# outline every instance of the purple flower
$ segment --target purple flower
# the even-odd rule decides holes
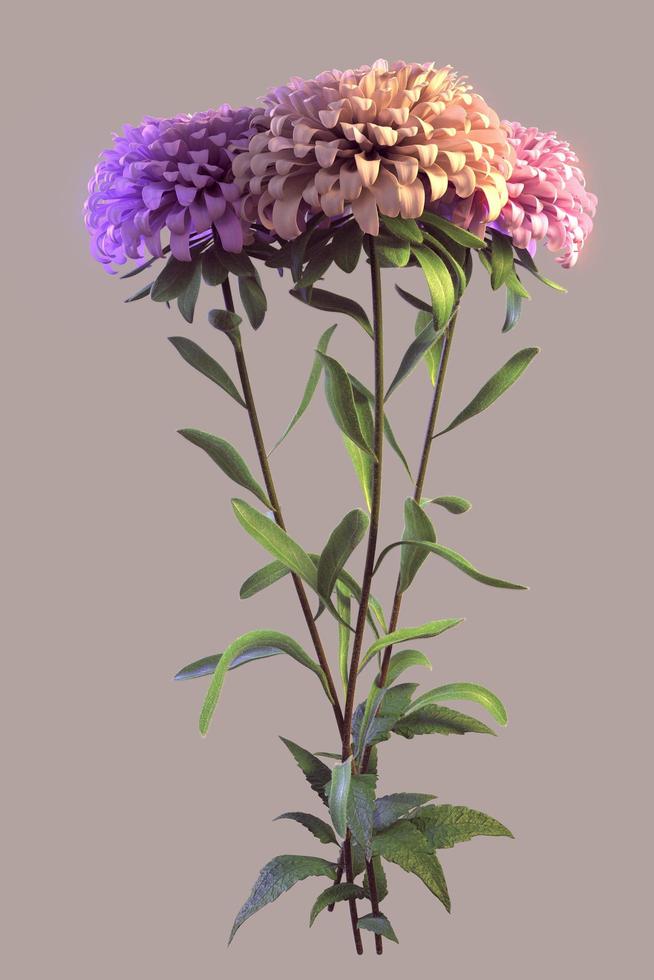
[[[89,195],[84,206],[84,219],[91,236],[91,252],[103,264],[123,264],[126,260],[143,258],[146,250],[153,256],[162,256],[162,232],[169,232],[171,253],[179,260],[190,261],[190,244],[195,236],[208,234],[214,226],[224,251],[240,252],[251,235],[248,222],[243,217],[242,193],[232,174],[232,159],[242,149],[246,149],[253,131],[250,125],[252,108],[233,109],[223,104],[219,109],[164,119],[146,117],[140,126],[125,126],[123,135],[114,134],[112,147],[103,151],[89,186]]]

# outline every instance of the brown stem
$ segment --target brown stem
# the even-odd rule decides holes
[[[380,913],[377,886],[373,862],[366,860],[366,867],[372,912],[377,917]],[[375,934],[375,947],[378,955],[382,955],[383,951],[383,941],[381,935]]]
[[[348,900],[352,930],[356,951],[358,955],[363,955],[363,947],[361,935],[358,925],[358,915],[356,899],[352,898]],[[346,879],[348,883],[354,883],[354,878],[352,861],[351,842],[351,837],[350,832],[348,829],[343,845],[343,851]]]
[[[343,847],[341,846],[339,857],[337,865],[337,871],[335,880],[334,884],[337,885],[341,882],[344,870],[344,856]],[[333,912],[335,907],[335,903],[331,903],[331,904],[327,906],[327,911]]]

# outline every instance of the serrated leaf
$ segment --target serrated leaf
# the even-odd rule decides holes
[[[231,503],[238,521],[247,532],[272,555],[284,564],[292,572],[300,576],[313,590],[317,592],[317,583],[316,566],[307,553],[281,528],[273,521],[242,500],[235,498]]]
[[[420,264],[429,289],[431,299],[433,316],[437,330],[448,324],[453,312],[455,300],[455,293],[450,274],[442,259],[427,247],[423,246],[413,246],[412,251]]]
[[[332,593],[337,580],[344,566],[353,552],[364,536],[369,524],[369,518],[363,511],[356,509],[347,514],[339,523],[330,536],[318,562],[317,573],[317,589],[320,596],[329,599]]]
[[[189,428],[178,431],[189,442],[205,451],[208,455],[230,479],[239,485],[249,490],[267,507],[271,506],[266,493],[254,478],[247,465],[235,448],[224,439],[203,431]]]
[[[366,896],[364,890],[361,886],[350,883],[340,883],[329,887],[322,892],[316,900],[311,910],[309,925],[312,926],[320,912],[327,907],[338,902],[353,899],[362,899]]]
[[[199,263],[197,258],[190,261],[181,261],[170,255],[166,264],[152,285],[151,298],[156,302],[169,302],[181,295],[194,278]]]
[[[362,758],[366,748],[389,738],[395,724],[404,714],[418,685],[414,683],[406,683],[380,689],[373,684],[367,700],[356,709],[353,720],[353,738],[357,756]]]
[[[359,928],[372,932],[396,943],[399,942],[388,918],[380,912],[376,914],[370,913],[359,918],[357,923]]]
[[[375,805],[375,794],[377,775],[366,773],[352,775],[347,810],[347,823],[351,831],[352,836],[363,850],[368,860],[371,856],[371,850],[373,831],[373,820]]]
[[[350,220],[335,231],[332,242],[332,248],[335,262],[342,271],[349,274],[354,271],[358,263],[361,251],[363,237],[363,233],[355,220]]]
[[[228,374],[218,362],[193,341],[188,338],[177,336],[167,338],[185,361],[218,386],[243,407],[247,406]]]
[[[482,249],[486,246],[483,239],[479,238],[468,231],[448,221],[440,216],[428,211],[424,211],[419,220],[424,224],[436,229],[456,243],[467,248]]]
[[[208,656],[200,659],[188,665],[177,672],[173,679],[176,681],[192,679],[213,674],[223,655],[222,653]],[[232,662],[228,669],[232,670],[246,663],[279,655],[286,652],[278,647],[265,646],[251,648],[238,655]]]
[[[500,699],[492,692],[485,687],[472,683],[460,682],[441,686],[427,692],[416,699],[408,709],[407,714],[411,714],[414,710],[418,710],[427,705],[447,701],[470,701],[475,702],[483,706],[500,725],[505,726],[508,720],[506,710]]]
[[[482,387],[471,401],[455,418],[447,427],[437,434],[439,436],[450,431],[471,418],[479,414],[490,406],[520,378],[540,349],[534,347],[523,349],[511,357]]]
[[[374,831],[380,832],[388,828],[401,818],[435,799],[435,795],[412,793],[396,793],[377,798],[374,809]]]
[[[397,387],[409,376],[420,362],[434,347],[444,332],[445,325],[438,330],[434,330],[433,317],[429,315],[428,321],[408,347],[403,356],[397,371],[385,394],[385,402]]]
[[[387,685],[391,684],[406,670],[414,666],[423,666],[432,671],[432,666],[431,662],[422,652],[415,650],[405,650],[392,655],[389,664],[386,680]]]
[[[330,814],[334,828],[339,836],[345,837],[347,829],[347,813],[352,774],[352,758],[350,757],[343,762],[335,764],[332,770],[328,801]]]
[[[257,278],[249,276],[243,276],[238,278],[239,293],[249,321],[253,329],[258,329],[263,322],[267,309],[267,300],[265,294],[261,285]]]
[[[189,323],[193,323],[195,308],[199,294],[201,279],[201,265],[199,260],[195,260],[192,264],[193,268],[193,274],[184,289],[177,297],[177,303],[178,309],[185,321]]]
[[[435,849],[443,849],[453,847],[456,843],[465,842],[476,836],[505,836],[513,838],[511,831],[495,819],[482,812],[462,806],[446,805],[431,805],[423,808],[411,817],[411,821],[423,834],[431,847]]]
[[[280,736],[281,740],[289,750],[298,765],[304,774],[312,789],[319,795],[323,802],[327,805],[327,795],[325,789],[331,778],[331,771],[317,756],[290,740]]]
[[[395,644],[414,639],[428,638],[437,636],[464,621],[459,619],[446,619],[428,622],[416,627],[399,629],[380,637],[369,647],[361,661],[360,671],[362,670],[377,652]]]
[[[312,876],[325,876],[334,880],[337,872],[336,865],[321,858],[295,855],[282,855],[273,859],[262,869],[249,897],[239,911],[233,924],[228,943],[231,943],[237,931],[245,921],[262,908],[272,902],[298,882]]]
[[[286,819],[294,820],[299,823],[312,833],[321,843],[328,844],[339,844],[331,826],[320,818],[308,813],[295,811],[280,814],[275,820]]]
[[[343,314],[353,318],[365,331],[369,336],[373,337],[373,331],[368,318],[362,307],[354,301],[325,290],[314,287],[310,290],[294,289],[290,291],[291,295],[313,308],[327,312]]]
[[[446,882],[441,865],[426,839],[418,829],[407,821],[401,821],[386,830],[376,835],[373,840],[373,853],[392,863],[396,864],[406,871],[419,877],[427,887],[442,903],[449,912],[450,902]]]
[[[495,735],[494,731],[477,719],[460,713],[454,710],[434,705],[429,705],[417,711],[405,715],[394,727],[394,732],[406,738],[411,738],[416,735],[435,734],[445,735],[475,733]]]
[[[421,506],[425,506],[428,504],[435,504],[442,507],[452,514],[459,515],[464,513],[471,509],[472,505],[467,499],[456,496],[440,496],[435,498],[423,498],[421,501]]]
[[[325,386],[327,400],[334,419],[344,435],[360,449],[374,457],[374,454],[362,431],[356,409],[352,387],[348,374],[338,361],[326,354],[317,351],[318,356],[322,362],[325,373]]]
[[[322,363],[317,353],[326,353],[330,339],[337,326],[336,323],[323,333],[318,342],[312,366],[300,404],[289,424],[281,437],[275,444],[271,453],[279,446],[294,427],[306,411],[315,393],[322,370]]]
[[[436,533],[430,520],[422,508],[411,498],[406,498],[404,508],[404,530],[403,539],[436,542]],[[401,594],[409,588],[421,566],[428,556],[428,551],[408,545],[401,548],[400,572],[398,586],[398,590]]]
[[[394,542],[383,549],[378,558],[375,568],[375,573],[386,555],[393,549],[399,546],[404,547],[408,544],[414,544],[427,552],[433,553],[443,558],[476,581],[486,585],[498,588],[520,590],[525,590],[529,587],[490,576],[479,571],[466,559],[454,550],[440,544],[427,541],[404,539],[402,541]]]

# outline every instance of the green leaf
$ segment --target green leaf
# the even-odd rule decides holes
[[[215,328],[226,333],[230,333],[237,330],[243,319],[237,314],[231,311],[219,309],[211,309],[208,314],[208,322]]]
[[[413,244],[421,244],[423,240],[423,234],[415,220],[407,218],[398,217],[394,218],[383,215],[381,218],[383,224],[395,237]]]
[[[227,647],[218,661],[201,710],[200,719],[200,731],[202,735],[206,734],[219,698],[227,671],[238,656],[250,650],[265,647],[275,647],[315,673],[321,681],[326,692],[328,692],[325,676],[321,668],[302,648],[299,644],[288,635],[270,630],[256,630],[244,634]]]
[[[181,669],[174,677],[174,681],[193,679],[210,674],[213,674],[223,655],[222,653],[208,656],[194,662]],[[246,663],[279,655],[286,652],[282,648],[268,646],[250,648],[239,655],[233,660],[228,669],[232,670]]]
[[[540,349],[536,347],[522,349],[511,357],[483,386],[472,400],[446,428],[436,435],[441,435],[450,431],[464,422],[477,415],[489,407],[518,380],[534,358],[538,354]]]
[[[143,271],[151,267],[155,262],[159,260],[159,256],[154,256],[143,263],[120,275],[120,280],[131,278],[139,274]],[[163,252],[165,255],[166,249],[164,248]]]
[[[249,598],[283,578],[290,573],[290,569],[281,561],[275,560],[256,571],[245,580],[241,586],[239,594],[241,599]]]
[[[245,502],[236,498],[232,500],[232,506],[238,521],[247,532],[272,555],[283,563],[292,572],[300,576],[313,590],[317,592],[316,566],[306,552],[283,530],[273,521]]]
[[[124,300],[125,303],[129,303],[137,301],[150,295],[152,289],[153,283],[151,282]]]
[[[395,288],[399,295],[410,305],[422,312],[425,312],[432,316],[432,309],[431,305],[412,294],[396,284]]]
[[[250,895],[236,916],[228,941],[231,943],[237,931],[244,922],[263,907],[272,902],[298,882],[312,876],[325,876],[334,880],[336,876],[336,865],[321,858],[295,855],[282,855],[273,859],[262,869]]]
[[[275,818],[275,820],[286,819],[290,819],[299,823],[311,832],[321,843],[328,844],[339,844],[331,826],[321,819],[311,814],[303,812],[286,812]]]
[[[263,322],[267,309],[267,300],[264,292],[257,278],[248,276],[238,278],[239,291],[241,299],[249,321],[251,325],[254,329],[258,329]]]
[[[422,357],[427,367],[432,388],[436,386],[442,355],[442,350],[444,339],[444,333],[437,340],[435,344],[428,349]],[[416,339],[420,334],[432,321],[431,312],[419,311],[416,318],[415,329]]]
[[[427,705],[444,701],[473,701],[483,706],[500,725],[505,726],[508,720],[506,710],[499,698],[486,688],[476,684],[461,682],[442,686],[429,691],[417,698],[409,708],[407,715]]]
[[[379,638],[369,647],[361,661],[360,671],[362,670],[372,657],[379,651],[396,644],[415,639],[434,637],[454,627],[464,620],[460,619],[446,619],[427,622],[418,627],[398,629]]]
[[[511,831],[499,822],[485,813],[462,806],[446,805],[431,805],[423,808],[411,817],[411,821],[423,834],[431,847],[435,849],[449,848],[460,842],[465,842],[476,836],[505,836],[513,838]]]
[[[498,588],[521,590],[525,590],[529,587],[490,576],[481,572],[462,556],[454,550],[440,544],[427,541],[403,539],[402,541],[394,542],[383,549],[378,558],[375,568],[375,573],[389,551],[396,547],[411,544],[419,545],[424,550],[435,554],[445,559],[474,580],[486,585]]]
[[[370,931],[387,939],[396,943],[399,942],[388,918],[380,912],[377,915],[370,913],[359,918],[357,923],[359,928]]]
[[[317,352],[325,371],[325,386],[327,400],[334,419],[341,430],[357,447],[374,457],[371,447],[367,442],[361,428],[355,405],[351,382],[346,371],[338,361],[326,354]]]
[[[301,418],[307,409],[314,395],[322,370],[322,363],[317,353],[325,353],[332,335],[337,325],[335,324],[323,333],[319,340],[316,350],[317,350],[302,398],[300,404],[293,417],[283,434],[273,448],[272,452],[279,446]]]
[[[450,249],[455,246],[446,247],[439,239],[427,233],[425,235],[425,241],[432,249],[440,255],[449,271],[455,285],[455,290],[457,298],[461,297],[467,286],[467,278],[464,270],[455,256],[451,253]]]
[[[307,264],[300,278],[296,283],[296,287],[305,289],[311,287],[317,280],[322,279],[334,260],[331,248],[324,247],[314,255]]]
[[[221,263],[220,258],[215,248],[211,248],[202,254],[202,276],[207,285],[214,287],[222,284],[228,278],[228,271],[225,266]]]
[[[505,284],[513,269],[513,247],[511,238],[491,228],[492,244],[490,250],[491,287],[495,291]]]
[[[356,509],[347,514],[332,532],[320,557],[317,569],[317,589],[320,596],[329,600],[339,575],[352,553],[363,538],[369,524],[369,518],[363,511]]]
[[[228,272],[240,278],[243,277],[257,278],[257,273],[255,267],[245,250],[238,253],[221,250],[218,253],[221,263],[225,266]]]
[[[199,294],[201,279],[201,265],[199,260],[195,260],[192,264],[193,268],[193,275],[182,292],[177,297],[177,303],[178,309],[185,321],[189,323],[193,323],[195,308]]]
[[[212,381],[244,408],[246,404],[226,371],[215,360],[193,341],[187,338],[179,336],[175,336],[168,339],[185,361],[206,377]]]
[[[170,256],[166,264],[152,285],[151,298],[157,302],[169,302],[181,295],[194,278],[198,264],[197,259],[190,261],[182,261]]]
[[[309,924],[312,926],[320,912],[325,908],[338,902],[353,899],[362,899],[366,896],[364,890],[361,886],[349,883],[340,883],[331,886],[324,890],[317,898],[311,910]]]
[[[433,324],[433,317],[429,315],[428,321],[406,350],[395,375],[385,394],[385,402],[403,380],[410,375],[423,358],[433,349],[439,339],[444,333],[445,327],[435,330]]]
[[[361,251],[363,234],[356,221],[350,220],[335,231],[332,242],[332,248],[335,262],[342,271],[349,274],[354,271],[358,263]]]
[[[343,433],[344,443],[363,493],[365,502],[370,512],[372,504],[374,461],[369,452],[361,449]],[[373,445],[374,421],[371,407],[366,398],[357,388],[353,386],[353,394],[356,413],[361,431],[367,443]]]
[[[357,707],[353,720],[353,738],[357,756],[361,759],[367,747],[389,738],[395,724],[404,714],[418,685],[414,683],[406,683],[380,689],[373,683],[367,701]]]
[[[430,520],[422,508],[411,498],[406,498],[404,508],[404,539],[436,542],[436,533]],[[406,546],[401,549],[400,571],[398,586],[398,590],[401,594],[409,588],[421,566],[430,553],[414,546]]]
[[[392,655],[389,664],[386,681],[387,685],[391,684],[406,670],[414,666],[423,666],[430,670],[433,668],[431,662],[422,652],[415,650],[405,650]]]
[[[438,329],[448,324],[453,312],[455,300],[455,295],[451,276],[442,259],[427,247],[423,246],[415,246],[411,249],[421,266],[430,292],[434,322]]]
[[[406,241],[398,241],[390,237],[378,236],[375,240],[375,248],[381,267],[391,268],[403,268],[409,263],[411,256],[411,247]]]
[[[362,431],[367,441],[372,444],[372,434],[374,426],[372,413],[374,409],[375,396],[360,380],[350,373],[348,376],[352,385],[355,404]],[[394,434],[388,416],[384,413],[384,437],[401,462],[410,479],[413,479],[407,460]],[[366,417],[370,419],[370,424],[364,423],[359,407],[361,400],[359,396],[363,397],[368,403],[370,410]]]
[[[244,460],[230,443],[214,435],[195,429],[179,429],[180,434],[192,444],[204,450],[207,454],[229,478],[239,485],[251,491],[267,508],[271,505],[262,487],[257,483]]]
[[[435,795],[412,793],[396,793],[377,798],[374,809],[374,831],[380,832],[388,828],[401,818],[435,799]]]
[[[320,797],[325,804],[327,804],[327,795],[325,789],[331,778],[331,771],[317,756],[288,739],[280,736],[281,740],[289,750],[312,788]]]
[[[373,331],[366,313],[360,305],[352,300],[322,289],[313,288],[309,290],[294,289],[290,291],[291,295],[315,309],[347,315],[352,318],[372,337]]]
[[[373,853],[392,863],[396,864],[406,871],[419,877],[427,887],[442,903],[449,912],[450,902],[444,874],[438,858],[432,851],[428,842],[418,829],[407,821],[401,821],[376,835],[373,840]]]
[[[467,499],[456,496],[442,496],[435,498],[423,498],[421,501],[421,507],[430,504],[435,504],[444,508],[452,514],[459,515],[464,513],[471,509],[472,505]]]
[[[337,587],[336,596],[336,607],[339,618],[338,625],[338,649],[339,671],[344,692],[346,692],[349,678],[349,654],[350,638],[351,606],[350,598],[344,593],[340,587]]]
[[[458,244],[467,248],[482,249],[486,246],[484,240],[461,228],[441,217],[428,211],[424,211],[420,218],[420,222],[436,229]]]
[[[348,800],[352,776],[352,756],[344,762],[335,764],[332,771],[328,802],[329,810],[334,828],[339,836],[345,837],[347,829],[347,816]]]
[[[518,259],[518,264],[524,268],[537,278],[540,282],[557,291],[563,293],[567,293],[567,289],[541,274],[528,250],[515,248]]]
[[[515,327],[521,315],[522,303],[523,297],[519,292],[511,288],[507,280],[506,305],[506,313],[502,328],[502,333],[507,333]]]
[[[377,779],[376,775],[366,773],[352,775],[347,810],[347,823],[355,840],[363,850],[368,860],[370,858],[373,833],[373,819],[375,807],[375,792]]]
[[[380,857],[374,856],[371,861],[374,871],[378,902],[381,902],[387,896],[388,892],[387,880]],[[363,886],[366,898],[371,899],[367,869],[364,876]]]
[[[434,705],[429,705],[419,710],[407,714],[395,725],[393,730],[398,734],[406,738],[411,738],[416,735],[433,734],[451,735],[456,734],[477,733],[495,735],[494,731],[477,719],[460,713],[450,709]]]

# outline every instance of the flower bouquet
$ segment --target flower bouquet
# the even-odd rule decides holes
[[[303,878],[325,878],[310,911],[310,925],[323,910],[345,903],[357,953],[363,952],[362,931],[372,932],[377,952],[397,938],[388,913],[386,867],[393,863],[418,878],[448,911],[451,903],[439,852],[478,835],[512,836],[499,820],[465,806],[436,803],[431,792],[400,791],[378,796],[379,746],[393,736],[494,734],[487,722],[449,706],[466,701],[481,708],[500,726],[508,721],[500,697],[474,682],[448,682],[421,692],[412,676],[432,665],[421,644],[456,628],[462,620],[444,617],[409,626],[401,622],[402,599],[427,560],[442,559],[476,582],[495,588],[520,590],[524,587],[481,571],[456,550],[441,543],[431,518],[435,506],[457,516],[469,510],[469,501],[457,496],[426,497],[428,466],[437,440],[488,408],[520,378],[539,351],[528,347],[513,355],[447,424],[440,423],[439,407],[463,298],[475,264],[489,277],[490,288],[506,292],[505,332],[515,328],[528,292],[522,280],[527,274],[558,290],[533,261],[538,242],[557,252],[563,268],[573,267],[591,229],[597,199],[588,191],[575,154],[556,134],[505,121],[449,66],[379,62],[356,70],[324,72],[311,80],[296,78],[267,94],[260,108],[219,109],[128,125],[99,159],[84,210],[94,257],[110,268],[135,260],[126,278],[145,273],[163,259],[155,277],[129,298],[175,305],[190,324],[202,282],[222,297],[208,316],[226,348],[227,367],[187,336],[169,338],[181,357],[247,413],[259,467],[257,476],[225,437],[190,428],[179,434],[203,451],[249,497],[232,499],[233,516],[268,558],[239,588],[247,599],[287,578],[295,591],[307,636],[305,643],[274,629],[258,628],[180,670],[176,679],[209,678],[200,714],[200,732],[207,734],[229,670],[284,653],[317,678],[313,694],[323,697],[336,722],[331,751],[313,752],[286,738],[281,739],[322,805],[321,813],[285,812],[330,851],[327,857],[299,854],[275,856],[262,870],[232,926],[230,941],[244,922]],[[301,419],[323,378],[325,397],[361,486],[365,506],[354,508],[337,523],[320,552],[307,551],[288,531],[248,371],[244,319],[257,331],[266,317],[265,266],[288,278],[291,295],[311,309],[330,313],[370,337],[371,388],[328,352],[337,323],[319,337],[304,393],[280,443]],[[433,388],[426,410],[424,446],[414,473],[390,425],[391,396],[424,362]],[[426,289],[420,297],[394,282],[415,325],[402,359],[388,371],[385,366],[382,280],[411,265],[421,271]],[[398,457],[410,480],[401,540],[387,542],[381,534],[382,464],[387,449]],[[370,268],[371,310],[323,286],[332,265],[349,274],[362,262]],[[388,605],[373,593],[374,575],[387,560],[398,563],[396,587]],[[358,547],[363,560],[352,570]],[[243,312],[237,313],[234,286]]]

